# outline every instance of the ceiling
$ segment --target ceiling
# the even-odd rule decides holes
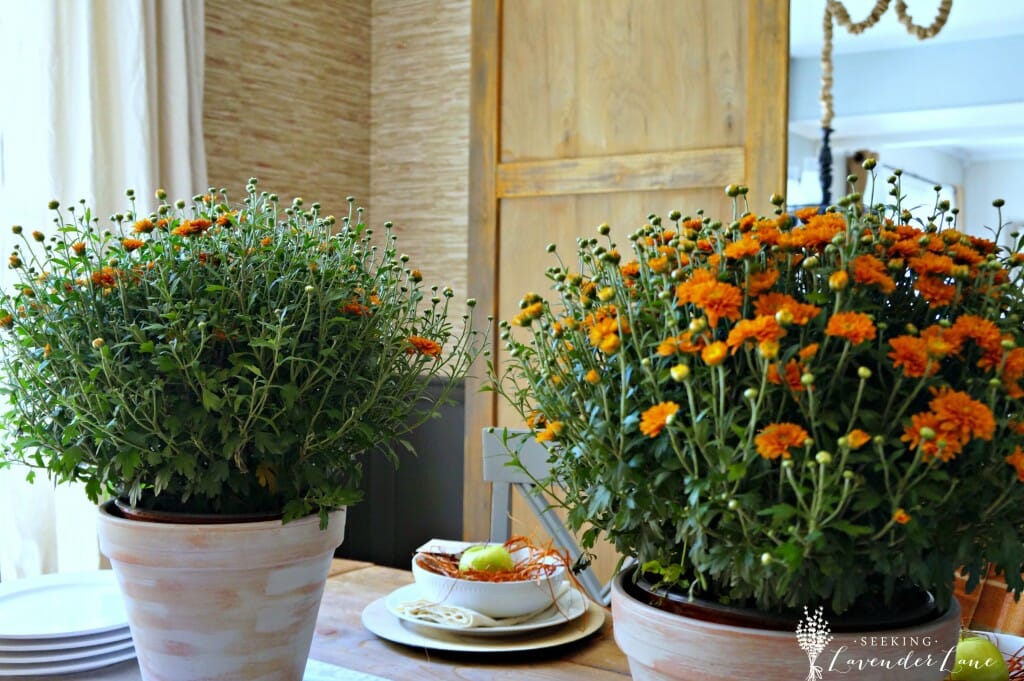
[[[965,162],[1024,158],[1024,96],[1022,92],[1021,103],[975,110],[971,108],[919,111],[909,115],[896,113],[835,119],[835,127],[845,135],[851,146],[926,147],[944,152]],[[1024,0],[954,0],[948,21],[937,37],[927,40],[928,45],[952,43],[1018,35],[1024,40]],[[845,28],[834,26],[833,53],[837,55],[912,48],[923,44],[897,21],[894,0],[878,24],[859,35],[852,35]],[[825,0],[790,0],[790,53],[793,58],[818,58],[822,47]],[[934,19],[941,0],[905,0],[909,13],[918,25],[930,25]],[[861,21],[869,15],[876,0],[841,0],[854,22]],[[790,132],[814,140],[821,134],[817,121],[791,121]]]
[[[948,43],[1011,35],[1024,34],[1024,3],[1019,0],[954,0],[947,23],[936,37],[928,40],[929,44]],[[858,35],[852,35],[845,29],[836,25],[833,32],[833,52],[839,54],[907,48],[920,44],[897,20],[894,0],[878,24]],[[790,0],[790,52],[793,57],[811,57],[820,55],[823,41],[823,24],[825,0]],[[910,14],[917,25],[930,25],[936,15],[940,0],[905,0]],[[841,0],[852,20],[858,22],[867,18],[876,0]]]

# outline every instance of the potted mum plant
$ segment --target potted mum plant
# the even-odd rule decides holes
[[[82,481],[91,500],[100,502],[100,544],[122,584],[143,677],[252,679],[301,679],[330,561],[344,534],[345,507],[360,500],[360,453],[372,451],[395,460],[407,432],[434,414],[481,346],[467,313],[458,329],[447,319],[452,290],[425,289],[419,274],[398,251],[388,222],[380,235],[365,225],[349,198],[349,214],[339,221],[297,198],[286,208],[252,179],[237,206],[222,189],[171,204],[160,190],[154,212],[142,210],[129,190],[129,207],[102,230],[88,207],[52,204],[55,233],[12,228],[23,240],[8,257],[19,284],[0,299],[0,325],[4,330],[4,426],[15,439],[8,457],[46,472],[54,481]],[[446,380],[438,401],[427,397],[428,382],[435,377]]]
[[[613,599],[616,640],[630,657],[634,678],[734,678],[793,679],[811,660],[810,678],[820,678],[822,661],[845,673],[867,658],[889,661],[870,678],[944,679],[960,623],[951,585],[959,566],[976,582],[991,562],[1019,595],[1024,554],[1024,295],[1021,290],[1021,239],[998,230],[993,241],[966,235],[956,225],[957,212],[941,199],[915,217],[901,199],[900,172],[888,178],[889,206],[854,193],[823,214],[812,208],[786,214],[777,195],[775,214],[765,219],[745,210],[746,188],[729,185],[736,212],[728,224],[672,212],[665,222],[655,216],[629,236],[631,255],[624,254],[601,224],[598,237],[578,239],[578,257],[548,268],[557,303],[530,294],[501,331],[509,359],[492,382],[550,449],[551,478],[542,482],[587,547],[600,535],[640,564],[634,574],[615,577]],[[867,647],[854,631],[909,634],[888,648]],[[874,160],[865,163],[875,187]]]

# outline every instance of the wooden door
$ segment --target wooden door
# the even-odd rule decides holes
[[[673,209],[692,215],[700,208],[724,219],[728,214],[724,186],[732,181],[749,185],[754,211],[769,213],[769,195],[785,189],[788,49],[788,3],[775,0],[474,0],[469,227],[471,293],[496,320],[511,318],[526,291],[550,292],[544,269],[553,262],[544,247],[553,242],[562,254],[574,254],[576,236],[596,236],[595,226],[607,221],[620,243],[653,212],[664,216]],[[490,491],[481,478],[481,427],[495,424],[522,427],[509,408],[477,390],[485,381],[482,368],[468,386],[464,510],[464,537],[475,541],[487,537]],[[524,505],[513,512],[516,529],[537,532]],[[605,579],[614,565],[609,546],[599,552],[598,573]]]

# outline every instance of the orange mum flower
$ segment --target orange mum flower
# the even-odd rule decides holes
[[[943,359],[953,353],[955,349],[953,342],[946,337],[946,329],[938,325],[933,325],[921,331],[921,337],[925,342],[928,357],[934,359]]]
[[[768,367],[766,379],[771,383],[778,385],[786,384],[792,392],[804,392],[806,388],[801,381],[801,376],[804,368],[793,359],[790,359],[785,365],[783,369],[784,374],[779,371],[778,364],[773,362]]]
[[[804,347],[799,350],[798,355],[801,359],[806,360],[813,358],[816,354],[819,348],[819,343],[811,343]]]
[[[858,312],[840,312],[833,315],[829,320],[825,330],[827,336],[846,338],[853,346],[876,338],[876,327],[868,315]]]
[[[339,308],[339,311],[344,314],[356,316],[369,316],[371,313],[370,309],[366,306],[356,301],[352,301]]]
[[[728,244],[724,249],[724,254],[727,258],[732,259],[739,260],[744,258],[753,257],[759,254],[761,250],[761,243],[753,238],[749,237],[744,237],[739,240]]]
[[[992,440],[996,425],[993,414],[987,405],[974,399],[966,392],[954,391],[944,386],[937,391],[933,389],[934,398],[928,404],[941,422],[941,431],[958,439],[961,444],[966,444],[973,438]]]
[[[752,232],[751,236],[761,244],[768,247],[780,244],[782,237],[782,232],[773,220],[760,220],[755,223],[756,231]]]
[[[114,269],[110,267],[104,267],[100,270],[92,273],[91,280],[94,285],[103,288],[111,288],[115,287],[121,274],[119,270]]]
[[[938,362],[932,362],[932,367],[928,369],[928,361],[927,344],[924,339],[913,336],[904,335],[893,338],[888,342],[893,350],[888,353],[888,357],[892,359],[894,368],[902,367],[905,377],[923,377],[927,368],[930,376],[938,370]]]
[[[911,416],[911,423],[904,426],[904,433],[900,440],[907,442],[910,449],[914,451],[921,447],[923,460],[927,462],[937,456],[943,461],[948,461],[961,451],[962,447],[959,441],[955,439],[951,440],[941,433],[942,425],[937,415],[931,412],[923,412]],[[922,431],[931,431],[930,437],[925,437]]]
[[[859,284],[877,286],[880,291],[887,295],[892,293],[896,287],[895,281],[887,274],[885,265],[878,259],[871,255],[862,255],[855,258],[852,262],[854,281]]]
[[[911,257],[908,262],[911,268],[921,276],[951,276],[953,272],[954,263],[953,259],[948,256],[931,253],[925,253],[917,257]]]
[[[1005,388],[1009,396],[1015,399],[1019,399],[1024,396],[1024,390],[1020,385],[1020,381],[1024,376],[1024,348],[1017,347],[1009,351],[1004,359],[1002,381]]]
[[[144,218],[134,222],[133,231],[136,233],[149,233],[153,231],[155,227],[154,223],[149,218]]]
[[[753,340],[759,343],[765,343],[779,340],[786,335],[786,331],[779,325],[774,316],[759,315],[754,319],[744,319],[739,321],[729,333],[726,343],[734,355],[742,344],[749,340]]]
[[[623,277],[632,279],[639,277],[640,270],[638,262],[635,260],[620,266],[620,271]]]
[[[541,316],[543,312],[543,301],[538,301],[525,307],[510,320],[512,325],[521,326],[529,326],[533,321]]]
[[[418,353],[422,355],[435,358],[440,357],[442,350],[442,346],[438,343],[432,340],[419,336],[413,335],[408,338],[408,345],[406,349],[407,354]]]
[[[691,332],[688,331],[679,336],[667,338],[660,343],[657,350],[658,354],[665,357],[671,356],[679,352],[688,354],[692,354],[700,351],[705,345],[703,338],[699,338],[696,342],[693,341]]]
[[[202,234],[213,224],[210,220],[203,218],[198,218],[193,220],[185,220],[178,226],[171,231],[172,234],[180,236],[193,236]]]
[[[905,525],[911,520],[911,516],[902,508],[898,508],[893,514],[892,519],[895,522],[901,525]]]
[[[687,280],[678,285],[676,289],[676,294],[677,302],[681,305],[694,302],[696,293],[707,285],[717,283],[717,277],[716,273],[708,269],[701,268],[694,270]]]
[[[779,273],[777,269],[773,268],[760,272],[755,272],[748,275],[746,283],[746,291],[748,296],[753,297],[759,296],[772,288],[778,279]]]
[[[806,223],[810,221],[810,219],[818,215],[818,207],[814,206],[811,206],[795,210],[793,213],[801,222]]]
[[[544,429],[535,436],[535,437],[538,442],[545,442],[554,441],[564,428],[563,424],[558,421],[552,421],[547,423]]]
[[[82,242],[76,242],[71,245],[73,251],[76,255],[80,256],[84,254],[86,249],[86,244]]]
[[[621,343],[619,333],[628,333],[629,329],[625,321],[613,316],[606,314],[593,323],[589,331],[588,336],[591,345],[598,348],[606,354],[611,355],[617,351]]]
[[[1019,481],[1024,483],[1024,453],[1020,446],[1016,446],[1014,452],[1010,455],[1005,457],[1005,461],[1015,469]]]
[[[956,286],[944,283],[940,278],[929,276],[921,276],[915,284],[914,287],[929,304],[932,307],[944,307],[950,305],[954,299],[956,294]]]
[[[788,244],[794,247],[815,250],[823,248],[829,244],[836,235],[843,233],[846,229],[846,222],[841,214],[833,212],[813,216],[808,221],[806,225],[792,230],[789,235]]]
[[[959,243],[954,243],[948,247],[948,249],[952,257],[957,264],[961,264],[973,266],[979,264],[984,261],[984,257],[974,249],[969,246]]]
[[[793,447],[802,447],[809,436],[803,428],[796,424],[783,422],[767,425],[755,438],[755,445],[759,455],[769,460],[774,460],[780,458],[790,459],[789,449]]]
[[[670,269],[669,258],[663,255],[662,256],[650,258],[647,263],[650,270],[657,274],[665,273]]]
[[[701,357],[704,362],[710,366],[715,366],[721,364],[726,358],[728,354],[728,346],[723,341],[717,341],[708,345],[701,350]]]
[[[953,344],[953,353],[961,352],[966,341],[971,340],[982,351],[982,356],[977,365],[983,368],[990,368],[998,365],[1002,358],[1001,342],[1002,338],[999,328],[991,321],[985,318],[974,315],[960,315],[943,337]]]
[[[653,438],[658,436],[665,427],[670,416],[674,416],[678,411],[679,405],[671,401],[666,401],[652,406],[643,412],[641,416],[640,430],[643,434]]]
[[[743,293],[737,286],[721,282],[715,281],[701,286],[693,292],[693,298],[692,302],[706,314],[709,326],[713,328],[717,326],[719,321],[723,317],[730,320],[740,319],[740,311],[743,301]]]
[[[131,252],[138,249],[143,247],[145,244],[145,242],[138,239],[126,238],[122,240],[122,246],[126,251]]]
[[[871,440],[871,435],[860,429],[854,429],[846,436],[851,449],[855,450],[859,449]]]
[[[773,292],[760,295],[754,302],[754,309],[757,315],[768,315],[773,316],[781,310],[785,310],[792,315],[792,323],[802,326],[806,324],[821,312],[821,308],[808,304],[801,303],[787,294]]]

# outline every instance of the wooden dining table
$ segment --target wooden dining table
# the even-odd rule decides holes
[[[472,681],[618,681],[630,677],[627,661],[613,640],[611,619],[608,613],[602,626],[587,637],[555,647],[515,652],[456,652],[404,645],[382,639],[364,627],[361,616],[366,606],[413,581],[411,572],[358,561],[336,559],[332,562],[319,613],[309,658],[347,669],[394,681],[421,681],[426,679]],[[32,677],[32,681],[140,681],[141,677],[135,660],[102,669],[71,675],[44,677]]]

